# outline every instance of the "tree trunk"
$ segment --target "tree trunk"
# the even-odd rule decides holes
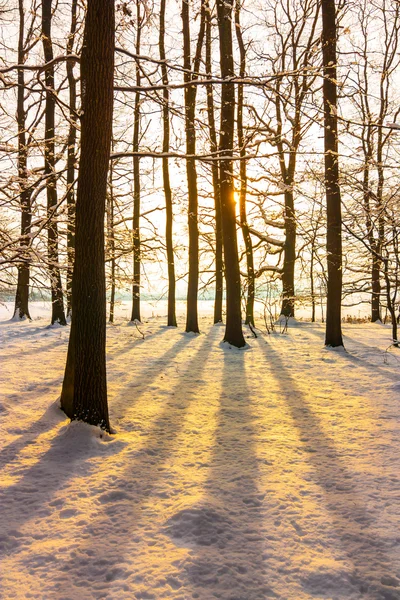
[[[67,274],[66,294],[67,300],[67,316],[71,316],[72,302],[72,278],[74,259],[75,227],[75,172],[76,150],[76,134],[77,130],[76,121],[76,82],[73,70],[75,64],[71,61],[67,61],[66,65],[69,90],[69,117],[70,121],[69,125],[67,159],[67,195],[66,193],[68,219],[67,224],[67,257],[68,261]],[[77,0],[72,0],[71,11],[71,25],[67,45],[67,54],[72,54],[74,45],[77,23]]]
[[[222,322],[223,286],[223,263],[222,230],[220,195],[219,170],[217,161],[213,161],[211,165],[214,196],[215,214],[215,275],[216,279],[215,288],[214,311],[214,324]],[[210,151],[216,158],[218,149],[214,110],[213,87],[211,83],[206,86],[207,100],[207,110],[210,140]],[[207,78],[212,78],[212,65],[211,60],[212,56],[211,21],[211,10],[207,1],[206,16],[206,68]]]
[[[281,314],[287,317],[295,317],[295,297],[294,280],[296,253],[296,224],[294,206],[294,196],[292,191],[286,191],[284,196],[285,200],[285,234],[284,259],[282,273],[282,292],[283,296]]]
[[[188,222],[189,244],[189,261],[186,328],[186,332],[199,333],[198,320],[198,308],[197,304],[198,294],[199,262],[198,202],[197,175],[194,156],[196,151],[195,113],[197,86],[187,86],[184,91],[185,101],[185,121],[186,143],[186,165],[188,188]],[[198,71],[200,62],[202,45],[204,36],[205,15],[204,2],[202,2],[200,25],[193,70],[191,64],[190,32],[189,15],[189,0],[182,0],[182,9],[184,68],[184,82],[189,83]]]
[[[18,69],[17,111],[18,141],[18,172],[20,195],[21,221],[20,262],[18,266],[18,276],[15,300],[14,319],[31,319],[29,311],[29,282],[30,278],[29,255],[29,250],[30,240],[29,236],[31,229],[31,193],[27,186],[27,158],[26,127],[26,116],[24,102],[25,90],[24,73],[24,69]],[[25,62],[24,39],[24,13],[23,0],[19,0],[19,29],[18,52],[18,64],[22,66]]]
[[[61,276],[59,263],[58,242],[57,207],[57,196],[55,166],[55,103],[54,80],[54,65],[45,70],[46,95],[45,108],[45,149],[44,149],[47,202],[48,259],[51,289],[52,311],[51,324],[58,323],[66,326],[66,320],[64,310]],[[53,52],[51,36],[52,0],[42,0],[42,38],[45,63],[53,61]]]
[[[177,327],[176,314],[176,305],[175,290],[176,286],[173,241],[173,206],[169,170],[169,162],[167,157],[163,157],[162,162],[164,192],[165,196],[166,214],[166,242],[168,273],[168,304],[167,325]],[[161,0],[160,11],[159,54],[160,53],[162,80],[164,86],[168,86],[168,73],[165,61],[166,57],[165,52],[165,18],[166,0]],[[169,91],[167,87],[163,88],[163,106],[162,110],[163,130],[163,153],[168,153],[170,144],[169,102]]]
[[[224,340],[234,346],[242,348],[245,344],[242,330],[241,311],[241,293],[236,224],[236,211],[234,195],[233,168],[232,158],[234,137],[235,99],[234,84],[222,84],[221,97],[220,151],[220,191],[226,287],[226,327]],[[234,76],[232,37],[232,4],[231,0],[217,0],[217,11],[219,34],[220,56],[221,79],[228,79]]]
[[[76,241],[72,294],[72,321],[66,368],[61,398],[61,406],[68,416],[110,430],[107,401],[105,346],[106,336],[106,300],[104,254],[104,223],[107,180],[112,130],[114,52],[114,0],[88,0],[81,64],[82,106],[81,129],[81,147],[76,208]]]
[[[238,143],[241,157],[244,157],[240,162],[240,198],[239,202],[240,210],[240,223],[245,246],[247,267],[247,294],[245,323],[254,327],[255,279],[253,249],[251,237],[247,220],[246,200],[247,192],[247,173],[245,156],[246,152],[243,125],[244,85],[238,84],[238,91],[237,116]],[[240,54],[240,70],[239,77],[245,78],[246,60],[246,52],[243,40],[240,22],[240,0],[236,0],[235,11],[235,19],[236,33]]]
[[[337,110],[336,55],[336,40],[337,34],[335,0],[322,0],[322,28],[323,68],[324,78],[323,85],[324,107],[324,136],[325,178],[327,209],[327,265],[328,269],[327,294],[326,327],[325,344],[332,347],[343,346],[341,322],[342,268],[341,199],[339,182]]]
[[[140,161],[139,156],[133,156],[133,181],[134,185],[133,194],[133,218],[132,229],[133,251],[133,277],[131,321],[141,321],[140,308],[140,287],[141,265],[140,219],[140,198],[141,194],[140,183]],[[139,152],[140,121],[140,93],[138,89],[135,94],[134,113],[133,152]],[[136,0],[136,40],[135,51],[138,56],[140,53],[142,20],[140,6],[140,0]],[[141,82],[141,76],[139,62],[136,63],[136,85],[139,89]]]
[[[115,273],[116,269],[115,248],[114,216],[114,198],[113,175],[113,164],[112,160],[109,169],[109,192],[107,198],[107,252],[110,263],[110,280],[111,286],[110,295],[109,322],[114,324],[115,308],[115,298],[116,286]]]

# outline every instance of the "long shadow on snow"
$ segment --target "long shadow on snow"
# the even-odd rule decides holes
[[[278,352],[270,345],[259,339],[258,343],[263,350],[282,392],[283,398],[287,405],[294,423],[303,438],[310,440],[314,447],[314,452],[307,453],[305,458],[313,467],[312,475],[316,484],[323,490],[326,499],[325,506],[330,512],[331,518],[344,550],[353,567],[353,572],[349,574],[349,583],[356,594],[376,600],[400,600],[400,591],[390,588],[383,588],[379,580],[381,576],[391,574],[392,566],[385,552],[385,542],[377,536],[376,531],[370,530],[374,523],[374,516],[366,510],[364,500],[352,481],[352,473],[347,468],[343,459],[338,453],[334,444],[322,429],[318,417],[314,414]],[[303,584],[306,591],[311,591],[314,584],[305,580]],[[326,592],[328,582],[324,583]]]
[[[131,409],[144,393],[148,391],[148,385],[168,369],[173,360],[194,338],[192,336],[181,333],[181,336],[167,351],[154,361],[151,361],[149,366],[144,369],[135,370],[135,376],[122,391],[118,393],[118,399],[110,401],[110,410],[111,418],[121,416],[122,410]],[[126,403],[126,394],[129,389],[134,396],[128,407]],[[138,347],[135,357],[138,358],[137,354],[141,351]]]
[[[263,600],[277,595],[265,579],[263,559],[263,536],[263,497],[258,488],[260,473],[255,452],[256,432],[253,423],[251,394],[246,380],[245,361],[245,351],[225,350],[221,398],[211,464],[208,477],[204,486],[205,496],[196,510],[184,515],[189,533],[187,541],[193,550],[193,555],[186,565],[186,573],[193,590],[198,592],[197,598],[236,600]]]
[[[5,530],[0,547],[0,555],[3,550],[7,552],[14,547],[18,548],[19,543],[15,539],[14,533],[28,520],[32,519],[36,516],[46,516],[43,506],[47,504],[55,493],[64,486],[69,479],[82,475],[82,468],[88,468],[90,478],[91,466],[84,467],[84,463],[91,458],[102,454],[106,455],[114,451],[114,443],[110,444],[98,442],[87,432],[63,427],[55,436],[46,452],[42,454],[34,465],[26,468],[20,480],[15,484],[5,489],[0,491],[0,505],[2,509],[2,519],[8,526],[8,530],[12,530],[12,540],[8,540]],[[196,339],[188,336],[177,342],[169,353],[164,354],[160,361],[170,360],[187,343]],[[14,448],[7,447],[8,451],[15,454],[20,451],[30,442],[25,438],[18,445],[18,439]],[[48,413],[56,409],[52,405],[37,422],[41,425],[47,418]],[[52,422],[50,427],[44,430],[48,430],[55,426]],[[149,450],[147,456],[151,456],[153,450]],[[168,407],[162,413],[168,412]],[[182,415],[180,410],[177,416]]]
[[[137,348],[137,345],[142,344],[154,339],[156,337],[166,334],[170,330],[174,331],[176,328],[170,328],[166,326],[161,326],[160,329],[154,332],[149,332],[143,331],[145,336],[143,340],[141,337],[136,336],[131,333],[129,334],[129,338],[130,338],[124,346],[118,348],[115,352],[111,352],[108,350],[112,357],[116,357],[121,355],[134,349],[136,352]],[[123,327],[123,333],[127,335],[129,330],[128,326]],[[141,327],[138,328],[142,329]]]
[[[366,370],[369,377],[371,374],[371,369],[373,369],[374,373],[378,372],[381,376],[396,382],[399,382],[399,377],[383,367],[383,368],[371,361],[369,356],[360,357],[352,353],[357,350],[356,346],[361,346],[365,348],[370,352],[374,349],[377,353],[377,354],[383,357],[383,351],[379,348],[375,346],[371,346],[348,335],[344,334],[343,337],[346,350],[341,356],[345,359],[355,363]],[[308,328],[304,330],[311,335],[321,340],[322,344],[324,343],[324,331],[317,332]],[[347,347],[347,340],[349,340],[355,345],[355,349],[349,350]],[[395,361],[396,359],[395,355],[390,355]]]
[[[152,510],[159,519],[156,502],[153,509],[151,500],[156,486],[165,478],[171,485],[171,475],[166,468],[174,453],[179,452],[178,440],[185,423],[185,417],[191,403],[191,396],[202,383],[201,379],[216,336],[220,334],[216,327],[210,335],[195,338],[187,336],[179,343],[180,349],[185,342],[202,343],[195,354],[182,370],[183,378],[190,376],[192,383],[190,388],[183,387],[181,380],[173,389],[169,401],[160,406],[160,412],[154,422],[151,430],[144,440],[144,446],[139,451],[135,448],[128,452],[125,461],[126,467],[120,477],[115,478],[112,483],[106,482],[103,492],[98,499],[100,505],[97,513],[91,516],[83,536],[83,542],[74,548],[74,557],[59,566],[60,579],[58,580],[60,593],[72,593],[71,582],[76,582],[78,587],[83,580],[86,585],[94,586],[99,594],[112,586],[114,581],[136,576],[135,572],[127,571],[124,565],[125,554],[129,554],[129,561],[135,565],[135,557],[141,557],[143,550],[139,537],[152,521],[152,516],[147,513]],[[146,577],[149,582],[149,589],[142,598],[157,598],[151,591],[156,582],[151,580],[151,570]],[[135,589],[130,583],[131,598],[136,598]]]

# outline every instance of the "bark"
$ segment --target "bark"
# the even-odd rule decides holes
[[[342,234],[341,199],[339,183],[338,142],[337,113],[337,101],[336,64],[337,60],[336,49],[336,41],[337,33],[335,0],[322,0],[322,28],[323,68],[324,78],[323,85],[324,107],[324,139],[325,177],[327,212],[327,264],[328,276],[325,345],[334,347],[343,346],[341,326],[342,267]]]
[[[215,287],[214,314],[214,324],[222,322],[223,286],[223,261],[222,230],[220,192],[219,171],[217,162],[213,161],[211,166],[214,197],[215,213],[215,276],[216,280]],[[207,110],[211,153],[216,155],[218,150],[214,108],[213,89],[212,83],[206,86],[207,100]],[[211,10],[207,1],[206,20],[206,71],[208,78],[212,78],[212,64],[211,60],[212,56],[211,23]]]
[[[196,152],[196,142],[195,117],[197,86],[187,86],[184,91],[185,101],[186,154],[189,155],[186,160],[186,166],[188,189],[188,222],[189,244],[189,261],[186,328],[186,332],[199,333],[197,300],[198,296],[199,258],[198,206],[198,197],[196,163],[193,157]],[[182,11],[184,66],[184,82],[189,83],[195,77],[199,69],[205,26],[205,17],[204,2],[202,2],[201,13],[201,19],[193,68],[191,64],[191,54],[189,14],[189,0],[182,0]]]
[[[176,286],[173,241],[173,205],[169,171],[169,161],[167,157],[162,158],[163,183],[165,196],[166,214],[166,242],[168,273],[168,307],[167,322],[168,326],[177,327],[176,314],[176,297],[175,290]],[[162,110],[163,132],[163,153],[168,153],[170,145],[169,101],[169,90],[166,86],[163,91],[163,106]],[[161,0],[160,15],[159,50],[160,60],[165,61],[166,57],[165,52],[165,18],[166,0]],[[168,85],[169,81],[166,64],[163,61],[161,65],[162,81],[164,86]]]
[[[140,310],[140,287],[141,265],[140,217],[140,201],[141,197],[140,180],[140,160],[138,156],[133,156],[133,217],[132,230],[133,252],[133,276],[131,321],[141,321]],[[139,152],[140,121],[140,93],[138,89],[135,94],[134,111],[133,152]],[[136,39],[135,50],[137,55],[140,55],[142,20],[140,6],[140,0],[136,0]],[[139,63],[137,61],[136,68],[136,85],[139,89],[141,82],[141,76]]]
[[[254,326],[255,275],[254,268],[254,262],[252,241],[247,220],[246,200],[247,190],[247,175],[246,160],[240,160],[240,191],[239,195],[240,219],[240,223],[245,246],[247,269],[247,292],[246,307],[245,324]],[[239,83],[238,88],[237,115],[237,132],[240,154],[243,158],[246,153],[243,122],[244,88]],[[236,0],[235,11],[235,17],[236,35],[238,43],[240,55],[240,70],[239,77],[245,78],[246,62],[246,52],[243,40],[240,22],[240,0]]]
[[[236,211],[234,195],[233,165],[232,157],[234,138],[235,98],[234,85],[222,85],[221,100],[220,151],[220,190],[224,256],[226,287],[226,326],[224,340],[234,346],[242,348],[245,344],[242,330],[241,311],[241,293],[236,224]],[[232,5],[231,0],[217,0],[217,11],[219,34],[220,58],[221,79],[232,78],[234,74],[232,35]]]
[[[55,104],[54,81],[54,65],[45,70],[46,97],[45,102],[45,145],[44,149],[47,203],[47,209],[48,225],[47,229],[48,239],[48,260],[51,290],[52,310],[51,324],[58,323],[62,325],[66,325],[61,277],[59,264],[58,241],[57,208],[57,195],[55,165]],[[45,62],[53,61],[53,52],[51,34],[52,6],[52,0],[42,0],[42,38]]]
[[[14,314],[14,319],[30,319],[29,306],[29,280],[30,282],[29,252],[31,224],[31,193],[28,188],[27,173],[27,156],[26,123],[26,115],[24,103],[25,89],[24,73],[23,69],[18,69],[17,109],[18,143],[18,172],[20,195],[21,221],[20,262],[18,266],[18,275]],[[23,65],[26,59],[24,45],[24,11],[23,0],[19,0],[19,28],[18,51],[18,64]]]
[[[107,180],[112,130],[114,51],[114,0],[88,0],[81,64],[82,113],[81,122],[81,146],[76,207],[75,259],[72,292],[72,321],[66,368],[61,398],[61,407],[71,419],[78,419],[110,430],[107,401],[105,346],[106,336],[106,297],[104,257],[104,223]]]
[[[66,293],[67,299],[67,316],[71,316],[72,300],[72,278],[74,259],[75,229],[75,172],[76,150],[76,136],[77,132],[76,115],[76,101],[77,97],[76,86],[76,82],[73,70],[75,64],[71,61],[67,61],[66,65],[69,90],[69,118],[70,120],[68,138],[67,161],[67,196],[66,194],[68,220],[67,225],[67,255],[68,263]],[[71,25],[67,45],[67,55],[72,54],[73,50],[77,25],[77,0],[72,0],[71,11]]]
[[[113,164],[111,160],[109,170],[109,193],[107,199],[107,235],[108,239],[107,242],[108,258],[110,262],[110,280],[111,286],[110,295],[109,322],[114,324],[115,308],[115,302],[116,282],[115,277],[116,269],[115,248],[114,225],[114,198],[113,175]]]

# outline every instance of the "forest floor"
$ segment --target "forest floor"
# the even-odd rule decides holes
[[[108,366],[110,415],[116,435],[102,434],[99,429],[75,422],[70,424],[58,407],[68,339],[68,328],[46,328],[47,318],[22,323],[0,322],[0,515],[0,597],[4,600],[32,598],[51,600],[145,599],[298,600],[313,598],[345,600],[400,600],[400,350],[385,351],[390,343],[390,327],[369,324],[344,326],[346,352],[323,349],[323,324],[293,323],[286,334],[261,334],[242,351],[222,345],[223,326],[212,326],[209,316],[201,319],[201,335],[191,335],[164,326],[165,318],[148,318],[139,330],[123,321],[108,327]]]

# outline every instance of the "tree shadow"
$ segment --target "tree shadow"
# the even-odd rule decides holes
[[[279,354],[272,346],[259,338],[257,342],[265,354],[295,426],[298,430],[305,454],[305,459],[312,467],[311,476],[315,483],[323,490],[325,499],[324,505],[330,513],[331,520],[342,547],[352,567],[352,571],[349,575],[349,583],[358,598],[368,594],[368,598],[392,600],[400,598],[400,592],[392,588],[388,588],[381,585],[380,577],[391,574],[393,567],[387,554],[385,541],[376,527],[374,513],[366,507],[365,500],[353,479],[355,475],[347,468],[344,458],[338,453],[333,442],[325,433],[318,418],[311,410],[302,391]],[[311,592],[314,581],[302,580],[306,591]]]
[[[251,406],[252,400],[246,377],[244,352],[224,349],[222,387],[211,465],[204,488],[205,494],[197,507],[185,511],[171,527],[173,533],[181,529],[179,543],[183,542],[193,548],[192,555],[185,563],[186,574],[192,589],[197,594],[192,597],[211,599],[216,598],[234,600],[263,600],[277,595],[265,579],[265,567],[263,557],[265,540],[263,506],[264,494],[260,493],[258,485],[261,477],[255,449],[256,435]]]
[[[172,476],[169,470],[169,464],[174,454],[179,451],[178,441],[185,424],[185,417],[194,396],[203,383],[202,378],[214,341],[212,335],[203,338],[186,336],[171,348],[169,359],[188,343],[198,343],[194,356],[184,365],[179,381],[172,390],[167,401],[161,404],[150,430],[139,447],[125,447],[120,469],[114,469],[111,476],[101,483],[93,481],[100,492],[97,498],[95,511],[81,528],[79,542],[75,539],[74,550],[69,559],[59,565],[57,577],[60,593],[79,594],[79,585],[94,586],[99,597],[105,597],[109,588],[115,584],[115,580],[129,578],[133,573],[127,573],[124,558],[129,553],[129,562],[134,564],[144,550],[138,540],[144,529],[151,528],[152,515],[157,509],[157,499],[155,488],[164,481],[174,495]],[[134,590],[130,585],[131,597],[136,598]],[[143,598],[155,598],[155,595],[144,595]],[[77,588],[72,587],[75,581]]]
[[[117,418],[121,415],[121,411],[126,407],[126,392],[134,387],[134,398],[128,407],[133,407],[147,390],[148,386],[162,373],[166,371],[173,360],[193,339],[192,337],[182,334],[181,337],[161,356],[154,361],[151,361],[148,367],[135,373],[135,376],[118,395],[119,398],[112,399],[109,404],[111,419]]]
[[[367,370],[370,375],[373,368],[375,373],[377,372],[384,377],[396,382],[400,381],[398,376],[387,370],[394,367],[387,364],[387,368],[372,361],[370,356],[367,355],[361,356],[354,354],[358,346],[365,348],[371,355],[374,350],[378,356],[384,357],[384,351],[376,346],[372,346],[364,342],[362,342],[358,339],[354,340],[350,335],[344,333],[343,337],[346,350],[340,355],[345,359],[355,363],[366,370]],[[306,332],[322,341],[323,342],[325,333],[322,331],[320,332],[307,328]],[[349,347],[349,340],[351,345],[355,347]],[[392,356],[395,361],[397,357]]]
[[[120,347],[114,352],[112,353],[112,357],[117,357],[122,355],[129,351],[134,349],[134,345],[148,342],[149,340],[153,340],[154,338],[167,333],[169,328],[167,326],[163,327],[154,332],[150,332],[145,333],[144,339],[138,336],[134,336],[133,334],[130,334],[130,338],[128,342],[124,346]],[[124,334],[127,330],[127,327],[124,327]]]

